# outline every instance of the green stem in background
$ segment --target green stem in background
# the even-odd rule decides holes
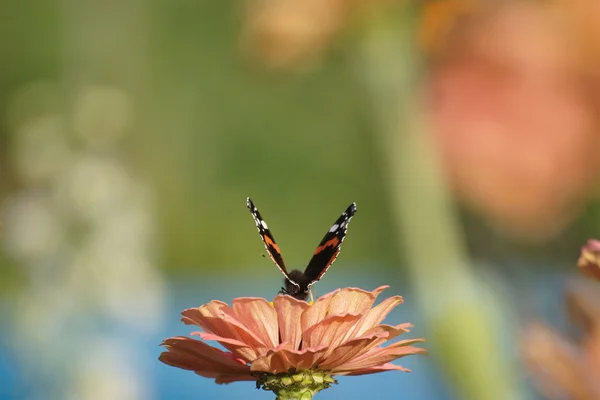
[[[377,133],[386,176],[385,181],[391,200],[391,217],[403,240],[396,245],[407,261],[430,332],[430,342],[432,353],[445,368],[460,392],[460,397],[472,400],[514,400],[523,398],[514,375],[518,368],[503,355],[498,332],[505,332],[498,320],[502,302],[493,298],[490,292],[481,289],[484,285],[473,273],[470,267],[462,230],[440,167],[438,158],[423,116],[419,52],[415,48],[415,24],[418,18],[415,6],[409,3],[396,12],[376,17],[366,30],[361,50],[361,70],[371,97],[378,126]]]
[[[272,391],[277,395],[276,400],[311,400],[316,393],[329,387],[333,384],[337,384],[337,381],[329,374],[323,371],[314,370],[303,370],[305,371],[288,372],[275,375],[266,373],[261,376],[257,382],[257,388],[261,388],[264,390]]]

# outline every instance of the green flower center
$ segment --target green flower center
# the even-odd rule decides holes
[[[304,370],[302,371],[296,371],[277,374],[262,373],[256,383],[256,387],[265,390],[272,391],[277,395],[276,400],[311,400],[316,393],[320,391],[328,388],[333,384],[337,384],[337,381],[327,372],[316,370]]]

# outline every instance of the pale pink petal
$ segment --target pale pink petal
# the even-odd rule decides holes
[[[371,335],[375,333],[384,332],[388,333],[386,340],[390,340],[402,334],[410,332],[410,328],[413,328],[412,324],[408,323],[405,323],[394,326],[387,325],[385,324],[376,326],[370,329],[363,333],[360,337],[367,336]]]
[[[310,307],[305,301],[299,300],[287,295],[279,295],[275,297],[274,303],[274,307],[278,315],[280,340],[282,342],[289,342],[291,349],[296,350],[298,349],[302,338],[301,317],[305,310]]]
[[[336,375],[342,375],[353,376],[369,374],[395,370],[405,372],[412,372],[410,369],[397,365],[391,363],[387,363],[380,366],[356,370],[348,372],[340,373],[336,373]]]
[[[395,326],[382,325],[375,327],[364,333],[360,338],[356,338],[344,343],[333,351],[330,349],[326,354],[324,364],[321,364],[322,368],[329,369],[334,369],[346,362],[360,357],[375,347],[379,346],[385,342],[390,340],[403,333],[407,332],[406,328],[412,326],[406,323]],[[345,354],[337,360],[330,356],[334,352]],[[356,344],[352,350],[349,350],[348,345],[351,345]],[[345,349],[340,352],[338,349]]]
[[[385,340],[387,333],[377,333],[368,337],[356,338],[349,341],[335,348],[329,348],[323,359],[319,364],[319,368],[326,370],[332,370],[344,364],[352,359],[357,357],[366,352],[373,347],[373,343],[379,343],[379,339]]]
[[[318,298],[315,302],[302,313],[301,320],[301,328],[303,333],[309,328],[313,326],[320,321],[321,321],[328,315],[329,307],[330,302],[334,295],[342,291],[339,289],[336,290]]]
[[[232,374],[237,375],[249,373],[250,369],[242,360],[238,360],[234,355],[222,351],[200,341],[185,337],[172,337],[164,340],[162,344],[169,350],[160,354],[159,360],[169,365],[179,368],[196,371],[211,371],[221,374]]]
[[[589,372],[598,372],[589,367],[581,357],[586,355],[575,344],[563,338],[549,327],[536,321],[527,327],[521,340],[522,353],[526,364],[534,380],[550,398],[550,394],[557,394],[561,396],[556,398],[589,399],[599,398],[597,396],[585,395],[588,387],[582,383]],[[596,387],[597,384],[589,387]]]
[[[235,314],[232,308],[227,304],[221,301],[213,300],[208,303],[201,306],[197,308],[202,316],[209,317],[213,317],[217,318],[225,314],[229,315],[233,317]]]
[[[265,354],[263,353],[271,347],[262,342],[255,334],[234,318],[227,315],[223,315],[223,320],[231,325],[236,327],[238,331],[244,342],[252,347],[260,354]]]
[[[185,324],[189,325],[193,324],[198,326],[208,332],[217,334],[221,336],[234,338],[237,334],[235,329],[226,325],[224,326],[222,322],[222,318],[225,314],[233,317],[235,315],[232,308],[225,303],[214,300],[200,307],[187,309],[182,312],[183,317],[182,320]],[[228,328],[232,329],[229,335],[224,330]]]
[[[209,341],[216,341],[228,350],[235,354],[246,361],[251,362],[258,357],[257,351],[246,344],[240,341],[233,339],[228,338],[224,338],[214,334],[205,332],[193,332],[192,335],[198,335],[201,339]]]
[[[410,344],[424,341],[424,339],[411,339],[398,342],[384,348],[376,347],[364,354],[356,358],[337,368],[335,372],[345,372],[374,367],[378,366],[408,355],[417,354],[425,354],[428,352],[423,349],[410,346]]]
[[[356,288],[346,288],[332,292],[320,298],[310,307],[304,312],[301,319],[301,323],[303,332],[310,328],[320,321],[324,320],[327,316],[350,314],[364,314],[369,310],[379,293],[390,286],[382,286],[371,292]]]
[[[302,340],[302,349],[312,348],[321,345],[325,345],[330,347],[334,347],[338,345],[344,337],[344,333],[349,329],[360,319],[361,315],[353,315],[348,314],[344,315],[336,315],[328,317],[309,328],[303,333]]]
[[[407,332],[406,327],[412,325],[404,323],[396,326],[382,325],[372,328],[369,332],[365,332],[361,337],[353,339],[344,343],[333,351],[329,349],[325,356],[326,360],[326,366],[322,365],[323,368],[334,369],[351,360],[359,358],[372,349],[394,338],[403,333]],[[330,356],[333,352],[342,353],[346,354],[337,360]],[[350,350],[348,345],[355,348]],[[338,349],[345,349],[340,352]],[[353,346],[354,342],[357,345]]]
[[[205,371],[193,371],[200,376],[208,378],[213,378],[217,384],[226,384],[239,381],[256,381],[257,378],[249,374],[222,374],[213,372],[209,370]]]
[[[208,332],[196,331],[198,332],[193,332],[189,335],[195,336],[199,336],[201,339],[209,341],[216,341],[230,344],[235,346],[242,347],[250,347],[246,343],[233,339],[228,338],[224,338],[220,336]]]
[[[317,348],[302,350],[281,349],[276,351],[268,351],[266,355],[260,357],[251,364],[251,371],[268,372],[274,374],[288,371],[292,369],[301,370],[313,368],[321,359],[326,349],[326,345]]]
[[[279,343],[279,337],[278,318],[276,310],[271,306],[267,300],[260,298],[237,298],[233,300],[233,309],[238,320],[258,337],[262,343],[271,348],[276,347]]]
[[[277,351],[278,351],[282,349],[290,349],[290,347],[289,342],[282,342],[282,343],[278,345],[278,346],[270,350]]]
[[[390,286],[382,286],[370,292],[357,288],[344,288],[333,296],[330,302],[328,315],[355,314],[363,314],[370,310],[378,295]]]
[[[403,303],[403,298],[400,296],[393,296],[381,302],[380,304],[366,312],[363,317],[356,325],[352,332],[350,337],[358,337],[370,329],[380,324],[391,311],[397,306]]]
[[[181,314],[185,316],[181,320],[187,324],[194,324],[203,328],[206,332],[215,334],[221,337],[240,341],[246,344],[260,353],[264,352],[267,347],[255,334],[234,318],[231,314],[224,312],[215,317],[213,313],[203,313],[207,310],[201,307],[184,310]]]

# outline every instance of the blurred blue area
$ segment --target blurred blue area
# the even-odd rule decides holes
[[[71,338],[61,338],[75,342],[91,328],[105,338],[113,338],[126,345],[128,349],[122,357],[134,357],[126,360],[139,366],[143,382],[153,399],[273,399],[272,393],[255,389],[253,382],[239,382],[226,385],[217,385],[212,380],[197,376],[193,373],[168,366],[158,361],[158,356],[163,349],[158,345],[164,338],[181,335],[186,336],[200,328],[184,325],[180,320],[180,312],[186,308],[195,307],[214,299],[230,302],[233,297],[250,296],[273,297],[283,281],[273,267],[273,273],[266,278],[246,277],[241,285],[241,278],[172,280],[168,282],[169,301],[165,310],[164,323],[154,332],[137,332],[121,326],[110,325],[106,320],[89,315],[83,316],[70,332]],[[396,362],[414,371],[410,373],[391,372],[357,377],[338,377],[339,384],[319,394],[316,399],[363,399],[367,398],[392,399],[452,400],[459,398],[453,396],[452,391],[435,363],[435,355],[425,356],[413,356],[402,359]],[[19,337],[11,337],[11,325],[5,322],[0,329],[0,399],[61,399],[60,388],[68,383],[62,370],[58,368],[48,371],[43,375],[33,375],[29,366],[11,350],[10,342],[18,341]],[[559,326],[563,326],[564,320],[553,311],[560,306],[561,283],[565,277],[561,275],[546,275],[533,278],[526,293],[530,301],[527,312],[536,312]],[[411,291],[405,284],[392,283],[390,288],[383,292],[378,301],[389,296],[399,294],[403,296],[405,302],[394,310],[384,322],[392,324],[411,322],[415,327],[405,338],[428,336]],[[369,290],[384,284],[387,279],[383,275],[348,275],[339,270],[329,272],[328,278],[316,285],[317,292],[322,294],[335,289],[334,278],[342,287],[357,286]],[[508,326],[505,337],[508,352],[513,338],[512,329]],[[443,292],[438,299],[444,302]],[[428,342],[422,346],[428,349]],[[338,268],[345,267],[341,262]],[[45,354],[39,354],[41,360]]]

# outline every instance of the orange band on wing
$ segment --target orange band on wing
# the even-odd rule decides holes
[[[337,237],[333,237],[333,238],[329,240],[322,245],[317,248],[315,252],[315,254],[318,254],[319,253],[326,248],[332,246],[330,247],[334,247],[337,246],[340,242],[339,238]]]
[[[263,238],[266,244],[270,246],[278,253],[280,253],[280,251],[277,245],[269,236],[265,235],[263,235]]]

